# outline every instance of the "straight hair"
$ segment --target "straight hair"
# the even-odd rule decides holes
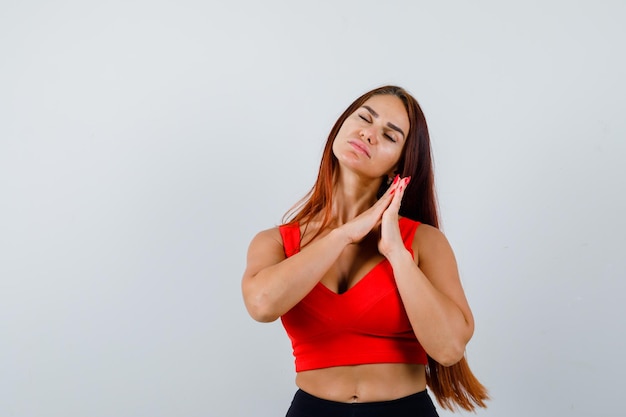
[[[324,230],[332,220],[333,186],[337,180],[338,162],[332,150],[333,143],[345,120],[369,99],[377,95],[391,95],[400,99],[404,104],[410,123],[402,155],[397,166],[397,172],[402,177],[411,176],[400,207],[399,215],[439,228],[439,215],[434,183],[434,174],[430,140],[426,120],[421,108],[415,98],[402,88],[390,85],[374,89],[357,98],[339,117],[330,132],[324,149],[316,182],[307,195],[284,215],[283,222],[287,224],[307,224],[314,220],[321,219],[321,224],[311,240]],[[427,384],[441,406],[452,411],[459,407],[472,412],[477,406],[486,408],[485,401],[489,399],[487,389],[479,382],[470,369],[465,356],[458,363],[447,367],[440,364],[429,356],[426,371]],[[378,197],[382,196],[389,186],[384,179],[378,191]]]

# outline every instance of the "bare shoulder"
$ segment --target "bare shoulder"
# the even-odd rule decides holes
[[[446,265],[451,269],[456,270],[457,266],[453,250],[448,240],[442,231],[435,227],[425,224],[421,224],[417,229],[415,233],[412,246],[415,256],[416,261],[421,268],[438,267]]]
[[[248,248],[246,269],[244,273],[244,280],[248,279],[252,277],[261,270],[267,267],[278,263],[286,258],[282,238],[278,227],[274,227],[262,231],[256,234],[250,243]]]
[[[279,227],[273,227],[259,232],[256,234],[250,243],[249,248],[249,252],[254,250],[261,249],[269,249],[270,251],[274,251],[278,250],[283,251],[283,242],[282,237],[280,233]]]
[[[251,242],[254,242],[258,240],[262,241],[266,243],[273,241],[282,245],[282,238],[280,232],[279,227],[274,227],[267,229],[263,230],[257,233]]]
[[[435,238],[439,237],[443,237],[443,233],[437,228],[433,226],[424,223],[420,223],[419,227],[416,230],[416,235],[415,233],[416,238],[420,236],[423,237],[431,237],[429,238],[435,237]]]
[[[450,249],[450,245],[447,238],[442,231],[437,228],[427,224],[420,224],[415,233],[413,243],[414,248],[421,250],[419,251],[430,250],[435,250]]]

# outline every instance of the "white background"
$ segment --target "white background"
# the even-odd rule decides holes
[[[482,416],[622,416],[625,338],[626,200],[626,81],[626,3],[622,1],[316,1],[55,1],[2,0],[0,7],[0,411],[2,417],[61,416],[282,416],[295,390],[290,344],[279,323],[259,324],[247,316],[239,290],[248,242],[258,231],[279,224],[282,216],[313,184],[326,135],[339,114],[359,94],[386,83],[400,84],[418,97],[430,126],[444,230],[456,251],[464,285],[478,325],[468,348],[469,363],[494,398]]]

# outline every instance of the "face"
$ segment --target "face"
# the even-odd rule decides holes
[[[376,95],[369,99],[345,120],[333,142],[333,152],[340,165],[372,178],[379,178],[386,175],[391,177],[401,156],[410,125],[407,113],[401,100],[394,95]]]

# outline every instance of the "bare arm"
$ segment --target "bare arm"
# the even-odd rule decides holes
[[[427,353],[438,362],[444,365],[451,365],[459,361],[463,356],[465,348],[473,333],[474,321],[461,284],[454,254],[445,236],[436,228],[426,225],[420,225],[416,231],[412,247],[414,256],[405,248],[398,226],[398,212],[405,187],[401,186],[382,217],[379,250],[389,261],[393,269],[396,283],[406,311],[416,336]]]
[[[430,356],[443,365],[452,365],[461,359],[474,330],[474,321],[461,284],[455,259],[451,248],[444,235],[436,228],[426,225],[421,225],[416,232],[413,245],[413,249],[417,259],[415,261],[408,251],[398,253],[390,260],[402,300],[417,338]]]
[[[285,257],[282,241],[279,231],[275,228],[261,232],[252,241],[248,250],[247,267],[242,278],[242,290],[245,303],[250,314],[256,321],[267,322],[273,321],[289,310],[311,291],[337,259],[345,247],[350,242],[345,234],[336,229],[308,245],[298,253],[288,258]]]
[[[336,261],[346,246],[359,241],[365,236],[378,224],[383,213],[392,199],[391,188],[370,208],[355,218],[305,246],[300,252],[288,258],[285,257],[282,239],[277,228],[267,230],[260,233],[253,239],[249,247],[247,259],[247,266],[242,279],[242,290],[245,304],[250,314],[255,320],[265,322],[273,321],[288,311],[309,293]]]

